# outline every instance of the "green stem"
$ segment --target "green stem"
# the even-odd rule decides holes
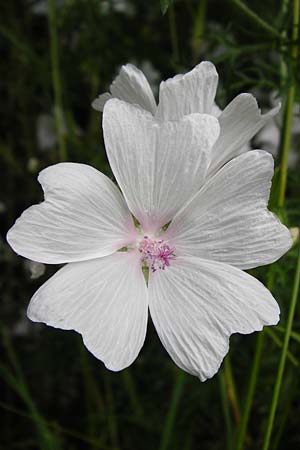
[[[240,421],[240,412],[239,405],[237,397],[236,389],[233,375],[232,370],[230,359],[230,355],[229,355],[225,358],[224,363],[224,368],[225,380],[227,389],[227,393],[228,397],[233,413],[234,418],[237,425],[239,425]]]
[[[243,410],[240,427],[237,440],[237,450],[242,450],[244,447],[247,433],[247,429],[254,397],[255,390],[257,382],[258,374],[260,366],[265,335],[265,331],[263,331],[258,334],[255,351],[253,363],[249,381],[245,403]],[[267,286],[270,291],[273,287],[274,277],[273,273],[270,268],[268,275]]]
[[[59,65],[58,40],[55,0],[48,0],[48,17],[50,36],[50,49],[51,55],[52,77],[52,82],[54,94],[54,110],[55,124],[58,137],[59,147],[59,159],[65,162],[67,155],[65,137],[65,133],[63,121],[62,89],[62,85],[61,81]]]
[[[180,399],[182,395],[186,376],[184,372],[180,370],[177,375],[172,395],[171,402],[163,430],[162,437],[159,449],[162,450],[167,450],[169,446],[175,422],[178,407]]]
[[[170,34],[172,47],[173,59],[174,64],[177,65],[179,62],[179,48],[177,34],[176,18],[175,15],[174,6],[172,2],[169,6],[168,12],[169,20]]]
[[[278,206],[282,209],[284,202],[285,198],[287,175],[288,160],[290,147],[291,137],[291,131],[293,116],[293,107],[295,95],[295,83],[292,81],[288,90],[287,102],[286,106],[285,117],[285,122],[283,126],[284,131],[282,143],[281,168],[280,174],[279,189],[279,193]],[[293,16],[292,39],[294,43],[291,47],[291,55],[292,61],[296,61],[298,54],[298,45],[297,41],[299,36],[299,18],[300,4],[299,0],[293,0]]]
[[[275,37],[277,38],[281,38],[281,35],[279,31],[278,31],[269,24],[266,22],[252,10],[247,6],[240,0],[231,0],[232,4],[233,3],[246,15],[254,22],[259,26]]]
[[[298,254],[297,263],[293,287],[291,302],[289,310],[284,341],[275,384],[267,426],[267,427],[264,439],[263,450],[268,450],[269,448],[271,436],[274,424],[274,420],[277,407],[280,390],[286,361],[290,337],[292,331],[292,327],[297,299],[299,290],[300,276],[300,242],[298,245]]]
[[[205,20],[207,8],[207,0],[202,0],[199,4],[199,5],[194,22],[192,38],[191,46],[192,48],[193,62],[196,63],[199,57],[199,51],[204,34],[205,26]]]
[[[247,395],[244,407],[238,436],[237,445],[237,450],[242,450],[244,446],[249,419],[255,391],[260,364],[263,347],[264,339],[264,331],[258,334],[256,346],[254,358],[251,373],[248,387],[247,391]]]
[[[137,393],[135,385],[134,380],[129,369],[122,371],[123,382],[124,380],[125,387],[127,391],[132,408],[137,418],[138,417],[144,417],[144,412]]]
[[[271,328],[266,328],[265,332],[268,334],[275,344],[280,348],[284,347],[283,346],[283,342],[281,340]],[[291,353],[293,352],[288,351],[287,353],[287,357],[292,364],[296,367],[300,366],[299,365],[299,362],[297,358]]]
[[[226,446],[227,450],[231,450],[232,448],[232,423],[231,419],[229,401],[226,388],[226,384],[225,380],[224,371],[222,368],[219,374],[219,382],[221,401],[224,418],[225,422],[226,430]]]

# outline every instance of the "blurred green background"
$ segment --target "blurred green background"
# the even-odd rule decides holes
[[[250,272],[271,288],[282,309],[280,325],[260,334],[231,337],[231,351],[217,376],[204,383],[176,368],[162,347],[150,322],[144,348],[133,366],[120,373],[110,372],[85,349],[79,335],[31,323],[26,316],[26,308],[33,293],[57,268],[30,263],[12,252],[5,240],[6,231],[25,208],[42,200],[42,192],[36,179],[39,171],[48,165],[64,160],[90,164],[112,177],[103,146],[100,114],[89,106],[95,97],[106,90],[122,64],[131,62],[143,70],[156,94],[161,80],[190,69],[201,60],[212,60],[221,76],[216,102],[223,108],[236,94],[249,91],[256,96],[262,109],[267,110],[279,101],[283,104],[282,113],[255,138],[252,147],[268,149],[274,154],[277,167],[274,179],[270,206],[289,227],[300,227],[300,151],[298,39],[292,33],[297,1],[254,0],[243,3],[237,0],[175,0],[163,16],[162,11],[169,2],[156,0],[8,0],[0,4],[1,67],[0,212],[2,237],[0,243],[1,332],[0,393],[0,449],[14,449],[205,450],[234,450],[249,449],[295,450],[300,448],[300,392],[299,381],[300,311],[298,303],[292,325],[291,308],[297,298],[297,245],[276,264]],[[283,173],[287,175],[287,188],[284,202],[279,202],[278,192]],[[289,149],[288,170],[284,166],[282,152],[284,146]],[[278,381],[279,361],[284,366],[283,377]],[[274,395],[274,385],[279,389],[278,403]],[[269,418],[271,403],[276,416]],[[270,443],[266,443],[268,431],[272,431]]]

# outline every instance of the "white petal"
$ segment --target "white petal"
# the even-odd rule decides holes
[[[167,235],[178,254],[188,254],[207,259],[224,262],[243,269],[247,269],[271,263],[281,257],[292,245],[292,240],[288,230],[267,207],[273,172],[273,157],[265,151],[255,150],[239,156],[228,163],[212,178],[211,178],[186,206],[176,216],[167,231]]]
[[[128,103],[137,105],[153,114],[155,114],[157,108],[154,96],[150,86],[142,71],[141,71],[132,64],[123,65],[118,75],[110,86],[110,91],[113,97],[128,102]],[[103,111],[104,105],[111,96],[107,93],[106,93],[99,96],[92,104],[93,107],[98,110]]]
[[[109,93],[105,93],[100,95],[92,102],[92,107],[96,110],[102,112],[104,108],[105,103],[110,99],[112,98],[112,95]]]
[[[41,172],[38,179],[44,189],[45,201],[41,204],[32,206],[25,211],[8,233],[7,239],[12,248],[19,254],[35,261],[46,263],[60,263],[80,261],[108,255],[126,245],[135,241],[136,235],[131,215],[120,192],[110,179],[95,169],[87,165],[72,163],[61,163],[47,168]]]
[[[156,117],[162,120],[177,120],[186,115],[193,113],[205,113],[210,114],[214,104],[214,100],[218,83],[218,75],[214,65],[208,61],[204,61],[196,66],[193,70],[183,75],[178,75],[171,79],[165,81],[160,84],[159,103],[157,110]]]
[[[88,261],[68,264],[61,269],[38,290],[33,297],[28,308],[28,316],[32,321],[43,322],[51,326],[67,330],[74,330],[80,333],[87,348],[110,369],[116,371],[121,370],[130,365],[136,358],[144,342],[147,324],[148,310],[147,287],[140,266],[139,256],[134,252],[119,252],[103,258]]]
[[[108,156],[112,169],[129,207],[132,212],[142,225],[145,231],[156,231],[162,226],[171,220],[174,215],[193,193],[197,191],[205,179],[208,161],[208,153],[218,136],[219,126],[217,119],[211,116],[196,114],[188,116],[177,122],[158,122],[148,113],[129,104],[112,98],[105,106],[103,120],[104,137]]]
[[[159,270],[150,274],[149,285],[149,303],[151,316],[159,336],[164,346],[176,364],[187,372],[197,376],[203,381],[213,376],[218,370],[223,359],[229,348],[229,336],[233,333],[247,334],[261,329],[265,325],[275,325],[279,319],[279,307],[269,291],[255,278],[235,268],[225,264],[190,257],[178,257],[165,271]]]
[[[253,137],[272,117],[278,113],[280,105],[272,109],[266,114],[262,115],[255,98],[250,94],[240,94],[228,105],[218,117],[221,129],[220,135],[212,150],[211,162],[209,170],[210,177],[223,165],[233,158],[249,149],[248,143]]]

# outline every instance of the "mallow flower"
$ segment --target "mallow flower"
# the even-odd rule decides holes
[[[67,330],[75,330],[80,333],[87,348],[111,370],[118,371],[128,367],[136,358],[144,342],[148,318],[148,309],[162,344],[179,367],[204,381],[216,373],[229,347],[229,338],[232,333],[247,334],[279,321],[279,307],[269,291],[256,279],[242,270],[274,262],[292,245],[288,229],[267,208],[273,170],[273,158],[267,152],[256,150],[244,153],[231,160],[206,182],[206,174],[209,169],[210,154],[220,132],[218,120],[210,115],[194,113],[177,120],[162,122],[154,119],[151,113],[117,99],[109,99],[104,108],[103,125],[106,150],[111,167],[120,189],[107,177],[87,164],[61,163],[47,168],[40,173],[39,179],[44,191],[45,201],[25,211],[7,234],[8,242],[17,253],[34,261],[51,264],[66,264],[35,293],[28,307],[28,317],[32,320]],[[148,267],[148,279],[143,275]]]
[[[135,105],[151,113],[157,120],[164,121],[177,120],[192,113],[204,113],[218,117],[220,128],[220,134],[210,153],[211,162],[207,174],[207,178],[215,174],[217,170],[234,157],[249,150],[249,142],[253,137],[280,109],[279,104],[266,114],[262,115],[255,98],[251,94],[243,93],[234,98],[222,112],[215,102],[215,97],[218,84],[218,74],[215,67],[211,62],[203,61],[186,74],[181,74],[160,83],[159,92],[159,101],[157,105],[155,98],[148,82],[142,71],[131,64],[122,66],[118,75],[110,86],[110,91],[102,94],[92,102],[92,107],[101,112],[107,100],[114,97]]]

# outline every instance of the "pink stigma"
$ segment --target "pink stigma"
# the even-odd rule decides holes
[[[143,240],[139,243],[139,251],[142,255],[141,262],[147,265],[153,273],[158,269],[164,270],[166,266],[170,266],[170,261],[175,259],[175,253],[174,255],[175,248],[171,248],[162,240],[153,240],[147,236],[144,236]]]

